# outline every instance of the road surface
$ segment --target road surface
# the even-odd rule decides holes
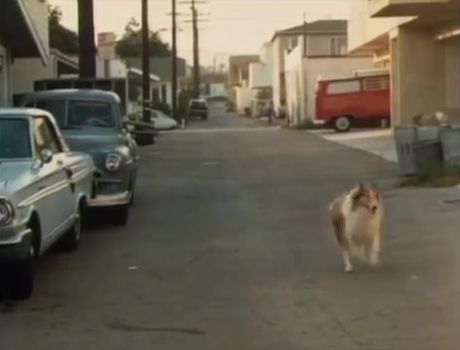
[[[142,164],[132,216],[127,227],[116,229],[102,225],[92,228],[85,236],[80,250],[72,254],[53,252],[42,259],[37,268],[37,287],[33,299],[22,303],[0,302],[0,349],[28,350],[32,349],[61,350],[101,349],[222,350],[321,350],[325,349],[408,350],[458,349],[458,308],[458,296],[445,292],[444,288],[451,280],[443,251],[429,233],[422,230],[406,236],[400,229],[414,227],[416,220],[407,216],[390,218],[387,253],[382,267],[375,269],[359,266],[354,275],[345,275],[326,215],[327,205],[334,196],[361,180],[380,182],[395,176],[395,166],[376,157],[332,143],[302,131],[285,130],[231,115],[214,113],[208,122],[192,122],[190,128],[163,135],[155,146],[142,150]],[[427,246],[411,245],[418,233],[423,234]]]

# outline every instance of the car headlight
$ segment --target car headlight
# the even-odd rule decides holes
[[[120,155],[113,153],[106,155],[105,166],[108,171],[114,172],[118,170],[122,162],[122,158]]]
[[[0,198],[0,225],[7,225],[9,224],[13,221],[15,212],[14,209],[13,205],[7,200],[3,198]]]

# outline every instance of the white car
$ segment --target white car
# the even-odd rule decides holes
[[[160,130],[168,130],[176,128],[178,124],[174,119],[168,116],[164,113],[161,111],[157,110],[153,110],[151,120],[154,125],[155,129]]]
[[[60,240],[66,249],[73,250],[78,247],[82,227],[81,222],[92,194],[95,166],[90,156],[69,150],[52,115],[41,109],[0,109],[0,268],[6,270],[8,278],[9,296],[16,299],[27,299],[33,292],[33,263],[37,257],[45,253],[52,246]]]

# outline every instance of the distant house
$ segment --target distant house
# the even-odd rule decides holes
[[[263,43],[260,53],[259,62],[254,62],[249,65],[249,87],[254,91],[254,96],[251,107],[253,116],[261,116],[273,100],[273,86],[274,64],[274,56],[272,42]]]
[[[256,92],[252,90],[249,84],[250,73],[250,65],[253,63],[258,63],[261,58],[257,55],[238,55],[236,56],[230,56],[229,60],[228,83],[230,87],[230,99],[235,105],[237,112],[244,113],[251,110],[252,103]]]
[[[369,54],[349,55],[347,49],[347,20],[320,20],[275,33],[273,40],[275,44],[274,99],[276,107],[284,104],[287,111],[289,125],[296,126],[314,123],[316,110],[316,82],[321,76],[351,73],[356,70],[372,68],[373,64],[372,58]],[[284,49],[283,54],[280,55],[279,49]]]
[[[159,90],[156,97],[163,103],[172,104],[172,57],[150,57],[150,73],[159,77],[160,81],[159,86]],[[181,90],[181,82],[186,76],[186,60],[182,58],[178,57],[176,61],[177,67],[178,89]],[[139,69],[142,69],[142,58],[128,58],[125,60],[128,67]]]
[[[47,2],[40,0],[3,0],[1,4],[0,19],[0,106],[9,106],[13,104],[14,82],[20,79],[28,79],[26,71],[14,71],[13,66],[13,60],[25,58],[39,58],[40,63],[44,66],[48,64],[49,58],[49,40]]]

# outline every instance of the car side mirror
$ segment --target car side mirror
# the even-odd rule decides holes
[[[49,163],[52,161],[53,157],[53,152],[49,149],[43,149],[40,153],[40,157],[42,162],[45,164]]]

